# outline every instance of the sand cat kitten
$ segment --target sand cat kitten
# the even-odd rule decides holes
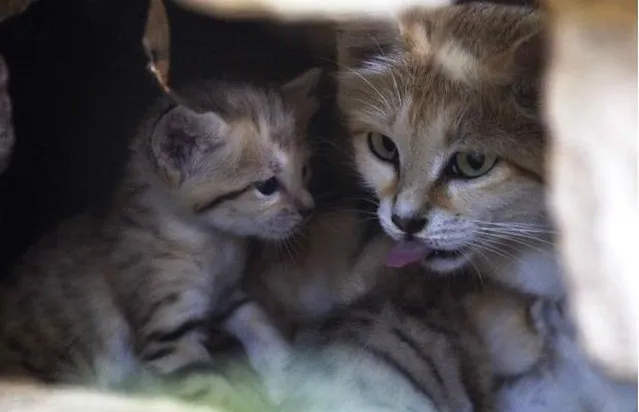
[[[289,365],[283,384],[286,389],[286,397],[279,410],[288,411],[334,411],[343,412],[368,411],[372,412],[391,411],[491,411],[493,381],[488,355],[480,339],[469,324],[465,309],[453,296],[437,294],[437,303],[425,296],[433,290],[425,276],[399,276],[403,279],[395,293],[388,294],[388,289],[384,289],[382,295],[372,294],[352,306],[333,315],[315,326],[306,324],[298,333],[295,345],[295,355]]]
[[[8,85],[9,77],[8,68],[4,59],[0,54],[0,173],[4,172],[8,165],[13,148],[15,138],[14,137],[12,118],[12,110],[11,101],[8,92]]]
[[[189,96],[189,106],[166,99],[133,143],[129,171],[106,216],[84,216],[61,225],[29,251],[9,282],[0,290],[0,371],[5,374],[24,374],[51,381],[115,385],[143,369],[165,375],[195,364],[209,364],[212,360],[206,344],[209,322],[223,310],[231,311],[238,293],[234,293],[244,267],[246,238],[281,239],[289,235],[313,208],[313,200],[306,188],[305,171],[308,155],[304,135],[307,122],[315,109],[315,99],[309,96],[319,71],[311,70],[278,90],[263,90],[243,85],[215,84]],[[248,302],[226,319],[226,326],[243,341],[249,340],[249,353],[259,357],[269,347],[255,345],[262,339],[279,339],[275,330],[263,324],[267,321],[257,307]]]
[[[398,278],[399,269],[385,267],[382,257],[388,253],[393,245],[392,240],[382,234],[374,233],[369,237],[366,231],[367,218],[354,210],[336,210],[316,213],[299,233],[285,245],[278,247],[266,245],[252,261],[246,282],[251,294],[277,319],[281,327],[292,333],[297,325],[323,318],[335,310],[357,300],[375,288],[393,285]]]

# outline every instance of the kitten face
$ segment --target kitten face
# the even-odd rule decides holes
[[[307,188],[309,173],[308,165],[310,153],[305,137],[306,123],[315,109],[315,101],[308,95],[317,78],[317,72],[309,72],[284,87],[280,94],[246,87],[226,89],[222,96],[217,96],[215,111],[197,112],[180,104],[167,112],[158,122],[152,144],[157,165],[178,199],[193,213],[196,219],[204,224],[239,235],[278,240],[289,235],[312,211],[315,203]],[[199,102],[200,107],[212,106]]]
[[[389,255],[388,265],[401,266],[418,260],[434,271],[451,272],[499,251],[503,244],[524,244],[546,225],[543,190],[543,132],[533,107],[528,107],[536,80],[518,66],[521,59],[529,57],[528,47],[537,46],[527,37],[536,32],[536,21],[530,13],[491,6],[462,6],[424,13],[416,12],[404,16],[399,28],[387,27],[379,37],[367,26],[368,38],[387,40],[386,44],[373,41],[377,51],[365,57],[363,65],[341,75],[339,102],[348,117],[354,148],[356,166],[365,184],[374,191],[379,199],[378,218],[385,232],[400,243],[393,258]],[[354,48],[360,57],[364,51],[360,26],[359,37],[347,32],[340,47],[343,56],[349,57],[349,41],[356,37]]]

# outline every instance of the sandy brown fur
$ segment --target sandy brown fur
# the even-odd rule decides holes
[[[430,223],[417,237],[433,248],[458,248],[460,240],[435,239],[435,232],[447,231],[458,236],[471,249],[481,236],[471,235],[473,222],[484,221],[535,227],[535,233],[514,233],[519,237],[512,244],[537,236],[543,249],[552,238],[543,199],[544,189],[546,138],[539,115],[538,92],[540,69],[544,51],[542,18],[538,13],[526,8],[480,5],[447,7],[433,11],[413,10],[404,13],[395,24],[360,22],[342,27],[338,43],[343,68],[340,72],[338,103],[347,116],[355,152],[355,161],[364,183],[372,189],[380,200],[379,218],[386,232],[397,240],[403,235],[390,222],[390,213],[424,216]],[[468,184],[448,179],[441,173],[451,154],[462,151],[476,151],[497,156],[501,159],[491,173]],[[391,165],[378,162],[367,147],[368,132],[381,133],[392,138],[397,146],[401,163],[396,172]],[[513,275],[504,275],[504,281],[518,284],[524,288],[536,288],[535,292],[558,296],[563,293],[553,272],[554,285],[530,285]],[[501,272],[486,263],[494,254],[489,250],[481,250],[486,259],[476,255],[467,259],[466,264],[495,272]],[[505,232],[502,239],[491,238],[489,246],[500,248],[509,236]],[[552,246],[546,254],[554,262]]]
[[[391,287],[397,282],[399,271],[384,266],[381,257],[385,255],[392,245],[392,241],[382,234],[376,233],[370,237],[365,234],[366,222],[371,219],[352,209],[318,212],[288,244],[262,247],[253,259],[248,272],[247,285],[252,295],[265,305],[281,322],[281,326],[291,332],[297,325],[323,318],[331,313],[356,301],[374,289]]]

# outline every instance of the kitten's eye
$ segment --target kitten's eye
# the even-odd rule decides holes
[[[306,164],[302,169],[302,179],[305,181],[307,181],[310,176],[310,171],[308,166]]]
[[[255,188],[262,194],[266,196],[270,196],[274,194],[279,188],[279,183],[276,177],[272,177],[268,179],[254,184]]]
[[[459,152],[454,154],[445,170],[446,175],[453,178],[473,179],[484,175],[490,171],[494,167],[498,160],[498,157],[494,155],[488,155],[476,152]]]
[[[381,160],[397,165],[399,161],[399,157],[398,150],[393,140],[386,136],[379,133],[372,132],[368,134],[368,146],[372,153]]]

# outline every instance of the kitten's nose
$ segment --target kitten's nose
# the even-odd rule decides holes
[[[392,222],[401,230],[409,234],[413,234],[418,232],[424,228],[427,222],[427,219],[420,217],[406,217],[406,218],[393,214],[391,218]]]
[[[300,208],[298,211],[301,216],[305,218],[311,215],[314,209],[313,207],[307,207],[303,208]]]
[[[302,217],[307,217],[314,211],[315,203],[313,197],[309,194],[302,196],[295,201],[295,205],[298,212]]]

